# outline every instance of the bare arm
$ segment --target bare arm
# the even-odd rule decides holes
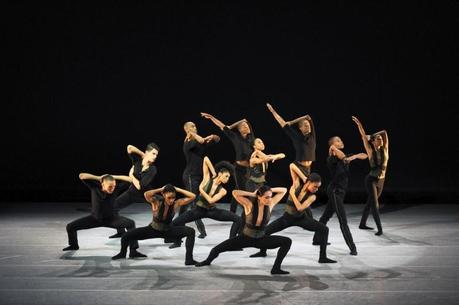
[[[272,114],[275,119],[282,128],[288,123],[276,112],[276,111],[269,102],[268,104],[267,102],[267,107]]]
[[[296,207],[298,211],[302,211],[309,207],[316,199],[316,196],[314,195],[309,196],[303,203],[300,202],[297,197],[295,193],[295,188],[292,186],[289,191],[290,196]]]
[[[176,202],[178,205],[179,206],[184,206],[192,202],[196,197],[197,196],[193,193],[183,189],[176,187],[175,188],[178,193],[184,194],[183,195],[186,197],[177,200]]]
[[[292,180],[295,184],[295,182],[299,182],[298,179],[301,179],[302,182],[305,183],[307,179],[307,178],[303,173],[294,163],[290,163],[289,167]]]
[[[162,192],[164,187],[160,187],[162,188],[159,188],[151,190],[144,192],[144,197],[146,200],[147,201],[151,203],[158,203],[155,197],[154,196],[159,193]]]
[[[114,179],[127,182],[132,183],[132,178],[128,176],[124,175],[113,175],[113,177]]]
[[[243,122],[247,122],[247,121],[244,117],[244,119],[238,121],[228,126],[230,129],[234,129],[235,128],[240,124]]]
[[[271,202],[271,208],[280,202],[280,200],[284,197],[287,192],[287,188],[283,187],[273,187],[275,188],[271,188],[271,190],[275,195],[272,197]]]
[[[216,176],[216,172],[211,161],[210,160],[206,155],[203,160],[203,181],[208,181],[211,177],[215,177]]]
[[[374,135],[381,135],[383,139],[384,144],[383,145],[384,149],[387,150],[389,149],[389,140],[388,135],[386,130],[383,130],[378,132]]]
[[[222,130],[226,125],[222,122],[216,118],[212,115],[207,113],[201,112],[201,116],[212,121],[214,124]]]
[[[355,154],[345,158],[344,161],[348,163],[354,160],[358,159],[363,160],[367,159],[367,154],[363,153],[357,153],[359,154]]]
[[[95,180],[100,181],[100,180],[102,176],[98,176],[88,173],[80,173],[79,175],[79,179],[82,180]]]
[[[352,120],[354,121],[357,126],[363,142],[365,150],[366,150],[368,156],[371,157],[372,152],[371,145],[369,142],[366,134],[362,124],[361,123],[356,116],[352,116]]]
[[[232,194],[233,196],[236,200],[244,209],[244,211],[246,215],[250,214],[252,207],[252,203],[249,198],[251,197],[254,198],[256,197],[255,192],[249,192],[241,190],[233,190]]]
[[[200,187],[200,193],[206,200],[208,202],[211,204],[213,204],[217,202],[226,195],[227,191],[223,188],[220,189],[220,191],[212,196],[206,193],[204,189]]]
[[[133,175],[134,167],[135,166],[132,166],[129,173],[129,176],[132,181],[131,181],[134,186],[135,186],[138,191],[139,189],[140,191],[141,187],[139,180]]]
[[[310,121],[310,119],[309,115],[306,115],[299,117],[293,120],[287,122],[287,124],[292,125],[297,123],[301,121],[306,119]]]
[[[137,154],[143,158],[144,156],[144,152],[140,150],[136,147],[132,145],[128,145],[127,148],[127,153],[129,154],[133,153]]]
[[[189,132],[189,136],[190,140],[191,138],[195,139],[198,143],[203,144],[205,142],[205,138],[201,137],[199,134],[191,132]]]
[[[346,158],[346,155],[339,149],[336,146],[332,145],[329,148],[329,155],[331,155],[335,156],[339,159],[342,160]]]

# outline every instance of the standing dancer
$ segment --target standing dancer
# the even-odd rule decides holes
[[[235,189],[244,189],[246,185],[249,165],[249,160],[252,152],[252,148],[251,144],[254,139],[253,131],[249,123],[245,118],[228,126],[213,116],[207,113],[200,113],[203,117],[210,120],[218,127],[222,130],[232,143],[235,153]],[[237,201],[232,197],[230,209],[234,214],[237,209]],[[232,130],[237,127],[237,132]]]
[[[285,158],[285,154],[282,153],[266,155],[264,152],[265,146],[263,142],[260,138],[255,138],[252,144],[253,152],[251,155],[249,163],[249,169],[247,181],[246,186],[246,190],[250,192],[254,191],[266,183],[266,174],[269,162],[273,162]]]
[[[129,231],[135,229],[135,222],[128,218],[117,215],[114,210],[114,204],[117,194],[123,188],[122,184],[117,185],[116,180],[131,182],[130,176],[110,175],[97,176],[87,173],[79,173],[80,180],[90,189],[91,193],[92,214],[88,216],[80,218],[66,225],[67,230],[69,246],[63,249],[63,251],[78,250],[79,246],[77,236],[77,231],[82,230],[101,227],[107,227],[121,229],[125,228]],[[136,251],[138,244],[134,241],[130,243],[132,257],[137,257],[141,254]]]
[[[204,218],[208,218],[220,221],[232,221],[233,225],[230,231],[230,238],[236,235],[241,224],[241,218],[234,213],[223,209],[216,208],[216,206],[219,200],[225,196],[227,192],[222,186],[227,183],[233,170],[230,162],[222,161],[218,163],[214,167],[208,157],[204,157],[203,164],[203,179],[199,187],[200,193],[196,200],[196,206],[181,215],[172,221],[172,225],[177,226],[182,226],[189,222]],[[173,246],[180,246],[180,242],[178,239]]]
[[[213,134],[206,137],[201,137],[197,132],[196,124],[192,122],[186,122],[184,125],[184,129],[186,136],[183,145],[183,151],[186,161],[186,166],[183,172],[182,178],[186,189],[199,196],[199,185],[203,179],[202,172],[203,157],[204,157],[206,148],[210,144],[219,142],[220,138],[216,135]],[[202,220],[198,219],[195,223],[200,234],[197,238],[204,238],[207,234]],[[179,215],[183,214],[187,209],[189,205],[185,205],[180,208]],[[194,203],[189,206],[193,207]]]
[[[177,210],[193,201],[196,196],[190,192],[173,186],[168,184],[163,187],[145,192],[145,199],[152,205],[153,219],[150,225],[133,230],[125,233],[121,239],[121,251],[117,255],[111,258],[114,260],[126,258],[127,246],[134,241],[157,238],[173,239],[186,237],[186,254],[185,265],[193,265],[196,263],[193,259],[193,250],[195,238],[195,229],[184,226],[170,226],[171,222],[176,210]],[[177,192],[185,196],[184,198],[176,199]],[[132,252],[131,249],[130,258]]]
[[[307,115],[298,118],[291,121],[285,121],[274,109],[268,102],[267,107],[287,135],[291,140],[295,150],[295,159],[294,163],[303,173],[306,177],[310,175],[312,162],[316,160],[316,156],[315,152],[316,148],[316,137],[315,128],[311,117]]]
[[[316,196],[314,195],[318,190],[321,184],[321,177],[315,173],[311,173],[304,184],[301,182],[299,177],[295,177],[296,173],[292,171],[292,178],[293,182],[289,192],[290,196],[286,204],[284,215],[269,224],[266,229],[266,233],[267,235],[276,233],[292,226],[298,226],[306,230],[315,232],[317,236],[316,243],[312,243],[320,246],[320,256],[318,262],[321,263],[336,263],[336,261],[329,259],[326,254],[329,230],[327,226],[315,220],[306,213],[306,209],[316,200]],[[266,248],[262,248],[259,252],[252,255],[250,257],[266,257]]]
[[[371,209],[373,216],[375,222],[378,230],[374,235],[382,235],[383,233],[379,212],[379,203],[378,199],[382,193],[389,156],[389,141],[387,132],[384,130],[367,136],[361,123],[357,117],[353,116],[352,119],[357,126],[363,142],[370,164],[370,171],[365,180],[365,185],[368,197],[365,208],[364,208],[359,228],[366,230],[373,229],[366,225],[370,210]]]
[[[132,167],[129,175],[132,179],[132,183],[129,188],[118,197],[115,202],[115,208],[117,212],[129,205],[135,202],[146,202],[144,196],[144,192],[153,188],[152,182],[157,173],[157,169],[154,163],[156,160],[159,153],[159,147],[154,143],[149,143],[146,148],[144,153],[136,147],[132,145],[127,145],[127,152],[132,163]],[[118,229],[116,234],[109,237],[111,238],[119,238],[124,234],[124,230]]]
[[[354,160],[357,159],[363,160],[367,158],[366,154],[362,153],[350,155],[345,155],[342,149],[344,149],[344,144],[340,137],[334,136],[328,140],[329,148],[329,154],[327,160],[327,165],[331,175],[331,180],[327,188],[328,201],[325,209],[319,221],[325,225],[326,225],[335,212],[337,216],[344,239],[350,250],[350,255],[357,255],[357,250],[353,240],[353,238],[348,226],[345,208],[344,207],[344,200],[348,185],[349,167],[349,163]],[[316,233],[314,236],[314,242],[318,244],[318,237]]]
[[[260,249],[270,249],[279,248],[275,262],[271,270],[271,274],[288,274],[289,272],[281,269],[281,265],[291,246],[291,239],[287,237],[271,235],[272,236],[265,235],[265,229],[266,225],[269,221],[273,207],[280,201],[287,191],[286,188],[281,187],[271,188],[265,185],[254,192],[250,192],[239,190],[233,190],[232,194],[243,207],[245,215],[245,225],[242,234],[227,240],[214,247],[210,252],[206,260],[195,265],[198,267],[208,265],[221,253],[228,251],[234,251],[242,248],[253,247]]]

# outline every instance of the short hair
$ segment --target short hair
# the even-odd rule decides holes
[[[308,181],[315,183],[320,183],[321,181],[321,176],[318,174],[313,172],[313,173],[310,174],[308,178]]]
[[[334,136],[330,138],[329,137],[328,144],[330,146],[331,146],[333,142],[334,142],[336,138],[340,138],[338,136]]]
[[[101,177],[101,182],[108,181],[108,182],[113,181],[116,179],[111,175],[108,174]]]
[[[214,167],[217,173],[223,173],[227,172],[231,175],[233,175],[234,171],[234,167],[230,162],[226,161],[219,161]]]
[[[266,192],[271,191],[271,187],[267,185],[262,185],[264,186],[259,187],[256,192],[257,196],[263,196]]]
[[[159,147],[156,143],[152,142],[148,144],[147,145],[145,151],[148,152],[154,150],[152,149],[156,149],[159,153]]]
[[[176,193],[176,191],[175,187],[171,184],[166,184],[163,188],[162,193]]]

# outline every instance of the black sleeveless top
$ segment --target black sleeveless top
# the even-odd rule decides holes
[[[202,208],[208,209],[215,208],[215,204],[211,204],[201,195],[199,195],[196,200],[196,205]],[[205,192],[210,195],[209,193],[211,190],[213,183],[214,179],[211,178],[205,187]],[[214,194],[216,194],[220,191],[223,186],[221,183],[216,189]]]
[[[266,182],[266,181],[265,177],[268,166],[268,163],[265,163],[263,171],[263,163],[259,163],[253,167],[249,167],[249,179],[257,183],[262,183]]]
[[[159,208],[156,214],[156,215],[153,216],[153,220],[151,224],[151,227],[157,230],[163,231],[169,229],[169,226],[174,216],[175,212],[174,208],[175,204],[171,205],[166,204],[163,197],[161,196],[155,196],[157,200],[159,203]]]
[[[304,216],[306,213],[307,208],[302,211],[298,211],[290,195],[285,206],[285,213],[286,213],[292,216],[297,217]],[[298,197],[304,185],[300,183],[300,184],[295,191],[296,198],[297,197]],[[300,200],[303,201],[313,194],[307,193],[306,193],[304,197]]]
[[[254,238],[259,238],[265,236],[265,229],[270,219],[271,215],[270,206],[263,206],[261,211],[257,198],[252,200],[252,209],[250,214],[245,216],[245,223],[243,231],[244,235]],[[261,212],[263,214],[261,223],[257,226],[257,219]]]

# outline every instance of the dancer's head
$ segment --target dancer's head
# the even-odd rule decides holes
[[[166,184],[163,188],[161,192],[166,204],[171,205],[173,204],[176,198],[176,190],[174,186],[170,184]]]
[[[301,132],[303,135],[307,135],[307,134],[311,133],[311,125],[308,119],[303,119],[298,122],[298,127]]]
[[[321,177],[319,174],[315,173],[311,173],[308,177],[307,179],[306,186],[308,192],[311,193],[316,193],[320,187],[321,185]]]
[[[384,145],[384,141],[382,135],[380,134],[373,134],[371,135],[370,136],[370,141],[373,146],[375,149],[379,149],[380,147]]]
[[[245,120],[238,124],[237,129],[242,136],[245,136],[251,133],[251,128],[248,122]]]
[[[264,142],[259,138],[255,138],[251,143],[253,150],[256,150],[263,151],[265,148]]]
[[[159,149],[158,145],[152,142],[153,143],[149,143],[146,147],[144,155],[144,160],[145,160],[150,164],[154,163],[159,153]]]
[[[343,149],[344,148],[344,144],[340,137],[336,136],[334,136],[329,139],[328,144],[329,146],[333,146],[332,145],[339,149]]]
[[[264,205],[268,205],[271,204],[271,199],[272,201],[273,194],[270,186],[264,185],[260,187],[259,187],[256,192],[258,202]]]
[[[111,194],[114,192],[116,186],[116,182],[115,178],[111,175],[105,175],[101,177],[101,185],[102,191],[106,193]]]
[[[234,166],[230,163],[227,161],[219,161],[214,167],[217,174],[217,178],[224,184],[226,184],[228,182],[231,175],[234,171]]]
[[[183,127],[185,132],[187,133],[187,134],[191,132],[193,133],[197,133],[197,128],[195,123],[190,121],[189,121],[185,123]]]

